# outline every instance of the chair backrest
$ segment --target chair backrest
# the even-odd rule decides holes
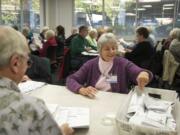
[[[59,80],[64,79],[69,75],[70,67],[70,56],[71,58],[70,53],[70,49],[68,48],[64,48],[64,57],[63,55],[62,65],[61,65],[59,70],[58,77]]]
[[[54,63],[56,60],[56,52],[57,46],[49,46],[47,49],[46,53],[46,57],[49,58],[51,63]]]
[[[163,64],[162,66],[163,54],[161,51],[156,51],[153,55],[150,62],[149,66],[149,70],[155,75],[162,76]]]
[[[26,73],[32,80],[45,82],[50,83],[51,83],[52,79],[51,81],[52,77],[51,79],[51,73],[50,62],[48,58],[35,56],[36,55],[30,55],[30,59],[31,58],[33,62],[31,67],[27,69],[27,72]]]

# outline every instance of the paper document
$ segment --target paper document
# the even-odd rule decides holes
[[[90,123],[88,122],[90,121],[89,118],[89,108],[83,107],[62,107],[58,105],[54,104],[56,105],[51,104],[47,104],[47,106],[50,112],[52,113],[55,120],[58,124],[59,125],[61,125],[65,123],[68,123],[70,127],[75,128],[88,128]]]
[[[96,53],[92,53],[84,51],[85,52],[80,53],[83,55],[88,56],[98,56],[100,54]]]
[[[19,85],[18,86],[21,92],[24,93],[37,89],[45,85],[47,83],[42,82],[32,81],[33,80],[29,80],[24,82],[19,83]]]
[[[91,53],[95,53],[98,54],[98,51],[94,50],[90,50],[87,52]]]
[[[158,128],[165,128],[171,130],[175,130],[176,126],[176,123],[171,113],[172,112],[172,108],[173,102],[168,101],[160,99],[150,97],[149,95],[142,94],[139,96],[138,97],[137,90],[132,96],[128,108],[126,117],[129,118],[129,123],[133,124],[150,126]]]

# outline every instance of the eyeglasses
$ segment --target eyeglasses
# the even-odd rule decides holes
[[[29,58],[27,62],[28,68],[30,68],[32,66],[33,62],[30,58]]]
[[[20,56],[26,59],[27,59],[27,65],[29,69],[32,65],[33,63],[33,62],[29,56],[26,56],[22,55]]]

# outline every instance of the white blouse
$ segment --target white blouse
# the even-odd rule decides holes
[[[113,61],[108,62],[104,61],[101,57],[99,57],[99,61],[98,63],[99,69],[101,73],[100,77],[95,86],[96,89],[104,91],[110,91],[111,89],[110,83],[106,81],[106,80],[109,75],[110,74],[108,74],[111,69],[113,65]]]

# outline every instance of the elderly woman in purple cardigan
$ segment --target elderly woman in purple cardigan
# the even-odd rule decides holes
[[[76,93],[93,98],[95,97],[96,93],[98,90],[105,91],[121,93],[128,93],[128,82],[130,81],[138,85],[140,89],[144,90],[143,89],[149,82],[152,78],[152,74],[151,72],[141,68],[124,58],[116,56],[117,49],[118,47],[116,37],[111,33],[105,33],[99,38],[98,43],[99,57],[97,57],[88,61],[76,72],[68,77],[66,83],[68,89]]]

